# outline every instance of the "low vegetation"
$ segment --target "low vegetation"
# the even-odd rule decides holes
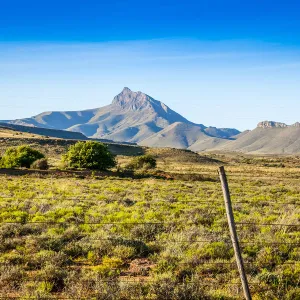
[[[296,157],[254,157],[238,155],[210,154],[199,156],[193,152],[168,149],[149,149],[147,154],[156,162],[156,170],[169,174],[171,180],[154,177],[137,179],[98,175],[96,170],[83,177],[77,176],[67,177],[58,171],[55,176],[42,172],[24,176],[1,175],[0,198],[0,297],[20,297],[24,299],[50,299],[54,298],[87,299],[242,299],[242,290],[227,226],[220,184],[218,180],[217,167],[221,163],[226,165],[239,237],[253,299],[299,299],[300,255],[300,212],[299,175],[300,159]],[[66,148],[47,149],[50,167],[57,168],[62,153],[67,153]],[[125,168],[132,163],[144,159],[118,155],[116,159],[120,168]],[[278,167],[282,163],[285,167]]]

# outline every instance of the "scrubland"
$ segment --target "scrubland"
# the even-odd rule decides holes
[[[228,229],[222,193],[217,171],[219,165],[224,164],[228,176],[238,234],[253,299],[300,299],[300,214],[299,173],[300,161],[298,157],[256,157],[233,154],[207,154],[200,156],[187,151],[149,149],[145,152],[154,154],[159,159],[156,173],[141,174],[140,178],[122,178],[118,176],[104,176],[95,172],[70,176],[53,172],[35,172],[22,176],[6,174],[0,175],[0,296],[5,299],[17,297],[22,299],[242,299],[243,295]],[[52,167],[56,169],[62,149],[55,148],[51,155]],[[120,169],[131,159],[127,156],[117,156]],[[164,173],[165,177],[154,176],[160,172]]]

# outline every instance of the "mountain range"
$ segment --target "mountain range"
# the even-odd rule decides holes
[[[237,151],[251,153],[262,153],[287,154],[300,153],[300,122],[290,126],[283,123],[268,121],[260,122],[255,130],[242,132],[236,129],[209,127],[191,122],[164,104],[141,92],[134,92],[126,87],[113,100],[111,104],[100,108],[78,111],[67,111],[61,112],[57,111],[45,112],[33,117],[2,122],[18,125],[68,131],[80,133],[89,138],[111,140],[115,142],[123,142],[136,143],[144,146],[159,147],[168,147],[189,149],[196,152],[213,150],[230,151]]]

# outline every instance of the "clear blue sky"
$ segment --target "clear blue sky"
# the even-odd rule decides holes
[[[292,123],[300,120],[300,20],[299,15],[300,5],[299,1],[235,1],[231,0],[183,1],[99,1],[74,1],[0,0],[0,119],[11,119],[31,116],[46,110],[73,110],[99,107],[110,103],[113,97],[126,85],[133,90],[140,90],[165,103],[194,122],[221,127],[235,127],[241,130],[255,127],[257,122],[268,119]]]

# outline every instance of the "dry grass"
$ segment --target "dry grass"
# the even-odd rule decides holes
[[[30,139],[34,138],[37,139],[41,139],[41,136],[36,134],[28,133],[24,132],[20,132],[15,130],[3,127],[0,126],[0,138],[19,138]]]

